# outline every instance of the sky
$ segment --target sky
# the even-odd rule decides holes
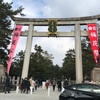
[[[9,3],[13,2],[13,9],[17,9],[18,7],[23,6],[24,9],[23,12],[26,16],[24,17],[29,18],[63,18],[80,17],[96,15],[100,14],[100,0],[16,0],[4,0],[4,2],[9,2]],[[73,38],[69,37],[64,38],[62,37],[48,37],[33,37],[32,46],[32,50],[30,51],[34,51],[34,45],[40,45],[44,51],[48,51],[48,53],[53,55],[54,59],[53,60],[53,64],[56,65],[62,66],[63,60],[65,57],[66,52],[70,49],[71,49],[75,48],[75,44],[74,37]],[[15,55],[22,50],[25,50],[26,44],[26,37],[20,37],[15,51]],[[72,27],[65,27],[61,28],[61,27],[57,30],[60,31],[70,31],[75,29]],[[34,31],[35,30],[40,31],[47,31],[47,27],[35,27]],[[24,30],[25,30],[25,28],[21,29]],[[14,25],[11,26],[14,27]],[[19,17],[21,16],[16,16]]]

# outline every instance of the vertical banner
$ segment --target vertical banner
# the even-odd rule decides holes
[[[88,24],[88,33],[90,40],[90,42],[92,50],[96,64],[98,63],[99,52],[98,41],[97,28],[96,24]]]
[[[8,75],[9,74],[10,68],[12,61],[12,60],[14,53],[18,40],[19,39],[22,27],[22,25],[16,25],[15,29],[14,30],[12,41],[12,42],[9,55],[8,63],[7,70]]]

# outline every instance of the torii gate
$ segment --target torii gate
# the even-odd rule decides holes
[[[81,83],[83,80],[83,75],[82,60],[81,42],[81,38],[79,37],[84,36],[88,36],[87,31],[81,31],[80,28],[81,25],[87,25],[89,23],[97,23],[98,20],[100,20],[100,15],[97,15],[93,16],[82,17],[66,18],[59,18],[59,21],[58,18],[48,18],[51,20],[58,20],[57,25],[60,26],[69,26],[73,25],[74,27],[74,31],[70,32],[57,32],[58,34],[57,38],[58,37],[75,37],[75,56],[76,60],[75,58],[76,68],[76,81],[77,83]],[[29,62],[31,49],[32,43],[32,37],[48,37],[48,32],[38,32],[34,31],[34,26],[48,26],[48,22],[46,18],[23,18],[15,17],[14,16],[13,21],[15,21],[15,24],[20,24],[24,26],[29,26],[28,29],[28,31],[21,32],[21,36],[27,36],[27,40],[25,54],[22,73],[22,78],[24,78],[28,76]]]

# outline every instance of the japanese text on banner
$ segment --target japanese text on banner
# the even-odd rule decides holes
[[[90,40],[90,42],[92,50],[94,57],[96,63],[98,63],[99,52],[98,49],[99,51],[98,46],[98,37],[97,33],[96,24],[88,24],[88,33]]]
[[[12,61],[12,60],[14,53],[18,40],[19,39],[22,27],[22,25],[16,25],[15,29],[14,30],[13,39],[12,37],[12,42],[9,55],[8,64],[7,68],[7,72],[9,75],[10,68]]]

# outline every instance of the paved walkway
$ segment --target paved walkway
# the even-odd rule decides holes
[[[10,91],[12,92],[8,94],[0,93],[0,100],[59,100],[59,96],[60,92],[58,90],[57,92],[57,87],[55,91],[52,90],[52,87],[49,88],[50,91],[47,90],[40,87],[41,88],[39,88],[34,92],[31,94],[32,93],[27,94],[25,93],[20,93],[20,90],[17,94],[16,91]]]

